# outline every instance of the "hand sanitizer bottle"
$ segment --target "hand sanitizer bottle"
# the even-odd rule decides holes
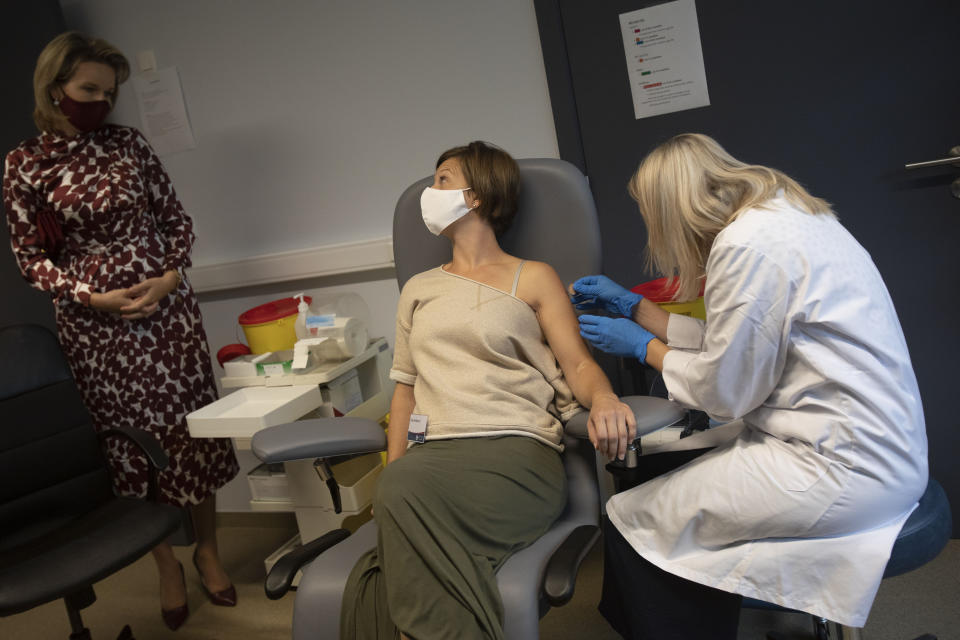
[[[294,296],[295,298],[299,298],[298,313],[294,327],[298,340],[305,339],[310,337],[306,323],[310,311],[309,309],[309,305],[304,298],[304,293],[300,293]]]

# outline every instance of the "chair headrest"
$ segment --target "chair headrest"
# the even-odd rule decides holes
[[[601,272],[600,232],[595,205],[585,176],[573,164],[557,159],[519,159],[518,163],[521,177],[518,212],[512,226],[500,239],[501,245],[507,252],[522,258],[546,262],[555,268],[565,284],[582,276]],[[448,261],[451,257],[451,243],[446,238],[434,236],[427,230],[421,218],[420,195],[434,181],[431,175],[417,181],[402,193],[395,210],[393,234],[394,256],[398,281],[401,288],[410,277]]]
[[[4,363],[0,369],[0,400],[14,397],[28,391],[41,388],[70,379],[71,373],[69,366],[60,348],[57,338],[45,327],[29,324],[20,324],[0,328],[0,362]]]

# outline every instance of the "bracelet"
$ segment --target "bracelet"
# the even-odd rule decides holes
[[[178,291],[179,287],[182,282],[182,277],[178,269],[169,269],[166,271],[173,271],[176,277],[176,281],[172,291]]]

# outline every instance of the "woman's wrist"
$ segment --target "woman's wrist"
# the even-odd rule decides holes
[[[642,327],[649,331],[662,340],[666,338],[666,330],[670,314],[655,303],[644,297],[634,308],[632,316],[632,320]]]
[[[609,401],[619,402],[619,397],[610,389],[594,392],[591,397],[591,407],[595,406],[598,402]]]
[[[633,318],[635,315],[642,302],[645,298],[641,294],[637,294],[632,292],[629,292],[616,299],[616,305],[618,308],[621,315],[627,318]]]
[[[665,355],[670,351],[670,348],[660,340],[655,338],[648,343],[645,361],[648,365],[659,371],[663,372],[663,367]]]
[[[179,271],[175,269],[169,269],[162,275],[168,286],[168,293],[175,291],[179,286],[182,280]]]
[[[654,308],[660,309],[657,305],[646,298],[643,298],[633,309],[631,319],[642,326],[645,319],[648,319]]]

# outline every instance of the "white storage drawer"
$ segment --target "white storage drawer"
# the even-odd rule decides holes
[[[262,464],[256,467],[247,474],[247,478],[253,500],[260,501],[275,501],[290,502],[290,491],[286,473],[282,463],[275,464]]]

